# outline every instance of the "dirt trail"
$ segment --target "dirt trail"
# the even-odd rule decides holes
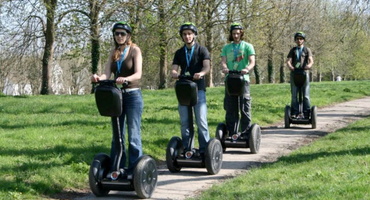
[[[365,116],[370,116],[370,96],[364,98],[346,102],[323,108],[319,108],[317,116],[317,129],[311,129],[311,125],[290,125],[293,128],[285,129],[283,121],[275,126],[266,127],[262,127],[262,136],[260,150],[259,154],[250,154],[248,149],[234,148],[228,148],[224,156],[223,165],[221,171],[216,175],[208,175],[205,168],[184,168],[178,173],[170,173],[165,166],[159,166],[158,185],[151,199],[163,200],[168,199],[174,199],[181,200],[187,197],[196,195],[201,191],[206,189],[212,185],[218,183],[224,179],[233,177],[253,167],[259,166],[264,163],[276,161],[281,155],[286,155],[293,150],[314,140],[319,137],[335,131],[348,125],[348,124]],[[137,199],[135,192],[118,192],[114,191],[104,198],[96,198],[93,194],[75,199],[76,200],[90,200],[101,199],[108,200]]]

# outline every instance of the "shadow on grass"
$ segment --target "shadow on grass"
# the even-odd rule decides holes
[[[109,156],[110,147],[100,145],[88,147],[74,148],[69,148],[63,145],[59,145],[54,147],[45,149],[38,149],[26,148],[19,150],[9,149],[0,149],[0,155],[12,157],[20,157],[15,159],[16,165],[1,165],[0,169],[2,174],[0,180],[1,190],[5,193],[10,193],[14,192],[38,194],[52,194],[60,192],[64,189],[64,186],[58,184],[63,178],[51,174],[45,173],[49,170],[54,173],[56,169],[62,168],[67,169],[68,164],[72,169],[67,170],[73,170],[77,174],[82,174],[87,177],[88,173],[85,167],[81,168],[77,163],[83,163],[89,166],[93,159],[95,154],[102,152],[107,152]],[[36,175],[37,176],[45,176],[46,180],[42,179],[40,180],[31,178]],[[51,181],[49,179],[55,179],[55,177],[61,180]],[[40,174],[40,170],[45,172]],[[68,155],[65,158],[64,155]]]
[[[90,165],[95,155],[99,153],[105,153],[110,156],[110,146],[100,145],[92,145],[88,147],[68,147],[68,145],[58,145],[53,147],[43,149],[25,148],[22,149],[0,148],[0,155],[6,157],[12,157],[16,159],[17,165],[0,165],[1,174],[0,179],[1,190],[5,193],[17,192],[24,193],[35,193],[54,196],[54,195],[58,196],[60,191],[65,195],[67,194],[61,191],[65,189],[63,185],[58,185],[58,182],[62,181],[63,177],[50,175],[47,179],[61,179],[55,181],[35,180],[31,180],[30,176],[35,176],[35,174],[42,176],[47,176],[46,170],[55,171],[55,169],[61,169],[72,170],[76,173],[88,177],[88,172],[85,167]],[[159,139],[151,143],[157,144],[159,143],[167,145],[167,139]],[[75,194],[73,191],[70,196],[84,196],[86,193]],[[83,163],[83,168],[80,167],[79,163]],[[40,171],[44,171],[44,173],[40,174]]]
[[[147,117],[142,119],[142,123],[143,125],[154,124],[154,125],[159,124],[166,124],[166,125],[175,123],[179,123],[180,121],[180,119],[176,120],[167,118],[158,119],[153,117]]]
[[[110,125],[110,122],[104,122],[93,120],[95,121],[83,120],[72,120],[68,121],[62,121],[59,123],[52,122],[48,123],[44,121],[42,123],[40,122],[34,121],[31,123],[25,123],[25,122],[13,125],[1,125],[1,128],[4,129],[9,129],[9,130],[30,128],[47,127],[69,126],[92,126],[94,127],[99,126]]]
[[[357,148],[332,152],[321,152],[305,154],[301,154],[291,155],[288,157],[283,157],[279,158],[279,161],[295,164],[298,163],[303,163],[317,159],[321,157],[343,156],[347,155],[356,156],[361,156],[370,154],[370,147],[365,147],[361,148]]]

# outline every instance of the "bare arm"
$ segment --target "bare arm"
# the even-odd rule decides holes
[[[314,64],[313,58],[311,55],[308,59],[308,62],[306,66],[305,65],[305,70],[308,70],[312,68],[313,62]]]
[[[203,60],[203,67],[201,71],[202,72],[195,73],[193,77],[193,79],[198,80],[200,79],[210,71],[210,60],[206,59],[207,60]]]
[[[226,56],[222,56],[221,59],[221,63],[222,71],[225,75],[226,74],[230,71],[229,70],[226,63]]]
[[[177,79],[179,75],[178,73],[179,67],[179,65],[174,64],[173,63],[171,72],[171,76],[173,79]]]
[[[249,63],[242,71],[241,69],[242,74],[246,74],[248,73],[254,68],[255,64],[255,55],[251,55],[248,57]]]

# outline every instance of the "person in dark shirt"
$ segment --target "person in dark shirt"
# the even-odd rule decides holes
[[[179,49],[175,53],[173,61],[171,74],[172,78],[177,79],[181,75],[189,75],[193,77],[193,81],[198,85],[198,99],[197,104],[193,107],[198,131],[199,152],[203,158],[208,141],[210,140],[210,135],[208,129],[207,115],[206,94],[205,76],[210,70],[210,54],[206,47],[202,46],[195,42],[196,37],[198,33],[196,26],[192,23],[188,22],[181,25],[179,32],[180,35],[185,44]],[[189,123],[188,108],[179,104],[178,108],[181,124],[181,132],[183,145],[186,149],[188,145],[190,135],[189,130]]]
[[[309,118],[310,114],[310,91],[309,78],[309,74],[308,70],[312,68],[313,63],[313,58],[312,53],[310,49],[304,46],[304,44],[306,37],[305,33],[301,32],[297,32],[294,36],[294,40],[297,46],[292,48],[289,52],[287,59],[287,66],[291,72],[290,76],[291,94],[291,118]],[[298,93],[298,88],[295,83],[294,78],[294,73],[298,70],[305,70],[306,79],[302,87],[303,95],[303,115],[305,116],[300,116],[299,110]]]

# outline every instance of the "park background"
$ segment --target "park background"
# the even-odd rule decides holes
[[[289,50],[294,46],[293,36],[296,31],[304,31],[307,36],[306,46],[313,51],[315,63],[311,72],[312,82],[333,81],[339,76],[344,80],[365,80],[370,78],[370,69],[367,65],[370,61],[370,39],[369,35],[370,7],[369,0],[279,0],[275,1],[255,0],[194,0],[190,1],[176,0],[141,0],[135,1],[113,0],[1,0],[0,8],[0,92],[9,95],[38,94],[91,94],[90,74],[101,73],[112,45],[112,25],[118,21],[128,21],[133,28],[133,39],[140,47],[143,53],[143,68],[142,89],[162,89],[172,87],[173,82],[168,75],[171,65],[174,52],[183,45],[178,32],[180,25],[187,21],[194,22],[200,31],[196,41],[210,49],[212,60],[212,68],[207,80],[210,87],[221,85],[224,81],[220,69],[220,53],[223,46],[228,43],[229,26],[233,22],[239,22],[243,25],[245,33],[245,41],[252,43],[256,51],[256,65],[252,74],[252,82],[257,84],[272,83],[285,83],[289,81],[289,74],[284,63]]]
[[[173,82],[168,75],[174,51],[183,45],[177,29],[185,21],[193,21],[199,29],[198,42],[208,47],[212,56],[212,72],[208,78],[207,100],[210,131],[213,137],[218,123],[224,121],[222,98],[224,93],[224,87],[211,87],[221,85],[223,78],[220,72],[220,52],[223,45],[227,44],[228,28],[232,22],[239,21],[245,28],[245,40],[253,44],[257,53],[257,64],[253,73],[251,86],[253,122],[265,127],[282,121],[285,106],[290,100],[288,76],[284,61],[289,49],[294,46],[293,36],[296,31],[304,31],[307,35],[307,46],[313,50],[315,62],[312,72],[311,96],[313,104],[320,108],[370,95],[370,73],[369,0],[279,0],[275,1],[257,0],[208,0],[198,1],[140,0],[136,1],[106,0],[0,0],[0,177],[0,199],[65,199],[69,196],[77,197],[88,195],[88,170],[94,155],[101,152],[109,153],[111,138],[111,127],[108,119],[99,115],[91,90],[90,75],[95,72],[101,72],[111,47],[112,37],[111,29],[114,22],[123,20],[130,23],[134,31],[134,41],[143,51],[143,96],[145,105],[142,127],[144,152],[153,156],[159,165],[164,163],[166,145],[171,137],[179,134],[179,122],[176,98],[172,87]],[[205,199],[304,199],[369,199],[369,118],[342,130],[339,134],[331,133],[324,141],[305,148],[302,156],[285,157],[276,165],[268,165],[259,172],[255,170],[240,177],[232,184],[228,183],[205,193]],[[332,82],[340,75],[344,81]],[[37,94],[59,94],[45,96]]]

